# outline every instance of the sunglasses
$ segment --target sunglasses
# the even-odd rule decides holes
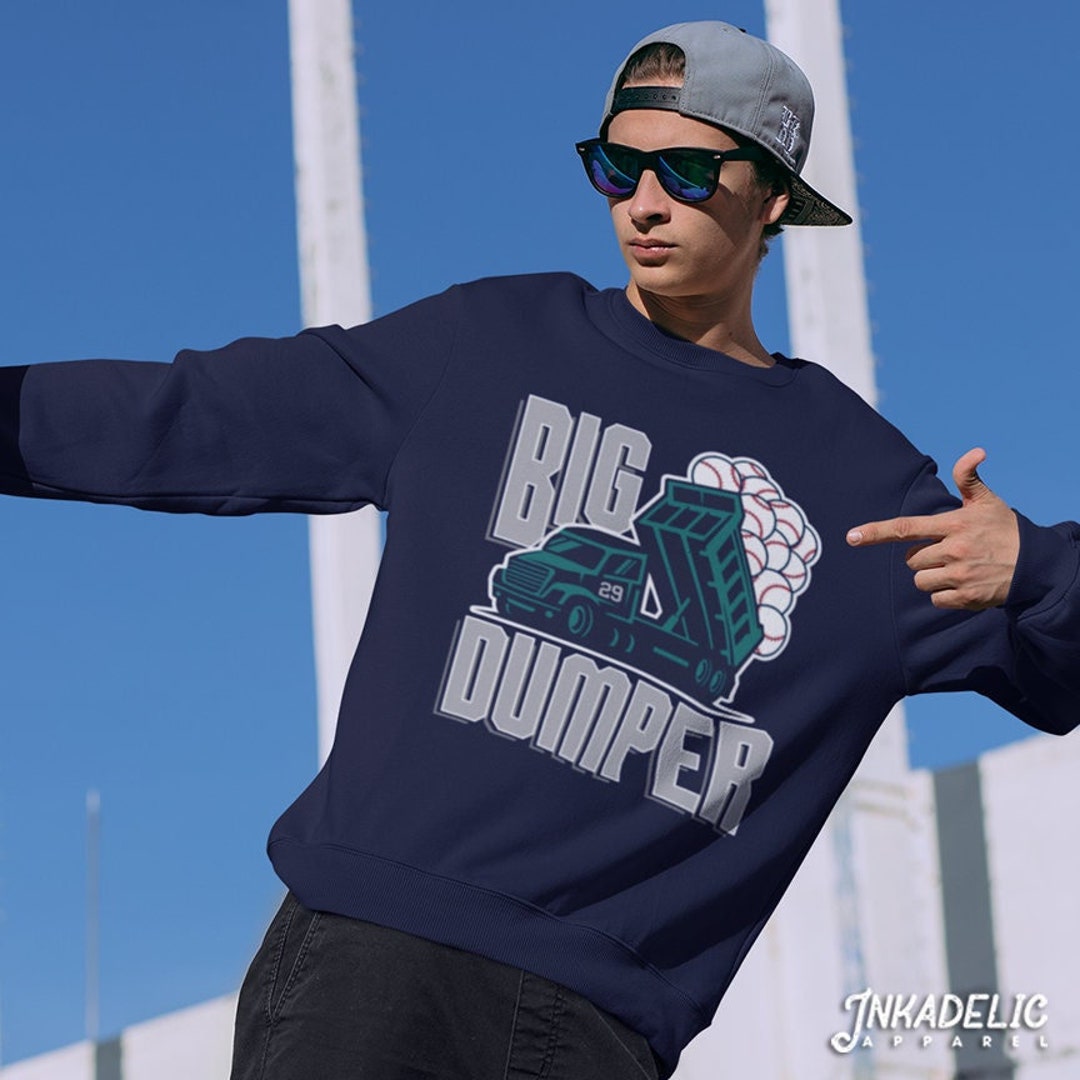
[[[768,161],[768,153],[757,146],[738,147],[727,151],[688,147],[670,148],[647,151],[594,138],[575,144],[590,181],[597,191],[608,197],[622,198],[633,194],[645,169],[653,171],[665,191],[676,200],[689,203],[701,202],[711,197],[717,189],[721,165],[726,161]]]

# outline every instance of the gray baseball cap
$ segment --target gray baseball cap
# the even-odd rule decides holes
[[[789,225],[848,225],[852,218],[809,186],[800,176],[808,151],[814,111],[813,92],[805,75],[791,59],[774,46],[731,25],[716,20],[674,24],[649,35],[637,43],[617,70],[606,98],[600,132],[603,138],[612,116],[628,109],[666,109],[734,131],[768,151],[789,173],[791,200],[779,223]],[[651,43],[670,43],[682,49],[686,57],[684,81],[681,87],[636,86],[615,90],[628,60],[639,49]]]

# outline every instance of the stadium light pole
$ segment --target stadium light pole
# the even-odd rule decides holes
[[[703,1080],[714,1075],[719,1061],[729,1071],[770,1080],[794,1075],[803,1080],[862,1080],[878,1074],[872,1051],[841,1057],[829,1052],[824,1040],[835,1029],[844,995],[868,985],[936,985],[939,966],[929,835],[932,815],[911,795],[920,789],[909,771],[904,716],[898,705],[885,722],[796,877],[734,981],[712,1027],[689,1046],[675,1080]],[[810,183],[855,215],[855,224],[844,228],[788,228],[782,241],[792,355],[822,363],[873,406],[877,402],[840,16],[838,0],[764,0],[768,38],[804,69],[816,93],[813,146],[804,174]],[[943,1075],[944,1053],[895,1053],[894,1062],[913,1080]]]
[[[877,402],[855,172],[838,0],[765,0],[768,40],[795,59],[806,73],[814,89],[816,106],[812,150],[804,172],[809,182],[854,215],[854,224],[843,228],[790,229],[784,234],[783,249],[792,352],[826,365],[873,406]]]
[[[289,0],[290,49],[299,259],[304,325],[355,325],[371,319],[371,298],[363,208],[353,22],[350,0]],[[377,511],[369,507],[349,514],[310,518],[309,530],[318,712],[319,763],[324,762],[332,744],[342,688],[354,648],[365,619],[381,552],[382,527]]]
[[[786,230],[782,244],[792,354],[824,364],[871,405],[877,406],[877,392],[859,212],[839,0],[765,0],[768,40],[795,59],[807,74],[816,96],[813,148],[803,172],[808,181],[854,215],[853,225],[840,228],[794,228]],[[907,742],[902,709],[898,705],[879,734],[861,775],[873,770],[884,778],[895,778],[908,770]]]

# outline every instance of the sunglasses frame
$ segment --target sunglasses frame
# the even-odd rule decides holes
[[[721,167],[724,161],[769,161],[771,156],[763,149],[754,145],[738,147],[725,151],[696,147],[670,147],[649,151],[608,141],[600,138],[592,138],[575,144],[588,178],[594,189],[606,197],[618,199],[626,198],[633,194],[644,172],[648,170],[653,172],[666,193],[678,201],[691,204],[705,201],[714,195],[718,186]],[[604,151],[608,147],[614,147],[631,155],[637,167],[637,175],[630,177],[634,182],[634,186],[624,194],[612,194],[603,190],[597,183],[590,167],[590,156],[595,149]],[[664,156],[673,153],[690,153],[716,162],[716,168],[705,194],[699,197],[690,198],[671,190],[666,172],[682,175],[667,161],[662,161]],[[664,169],[659,168],[662,162]]]

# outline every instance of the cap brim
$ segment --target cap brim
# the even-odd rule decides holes
[[[834,226],[851,225],[852,217],[819,194],[797,175],[789,172],[790,201],[786,210],[777,223],[781,225],[805,226]]]

